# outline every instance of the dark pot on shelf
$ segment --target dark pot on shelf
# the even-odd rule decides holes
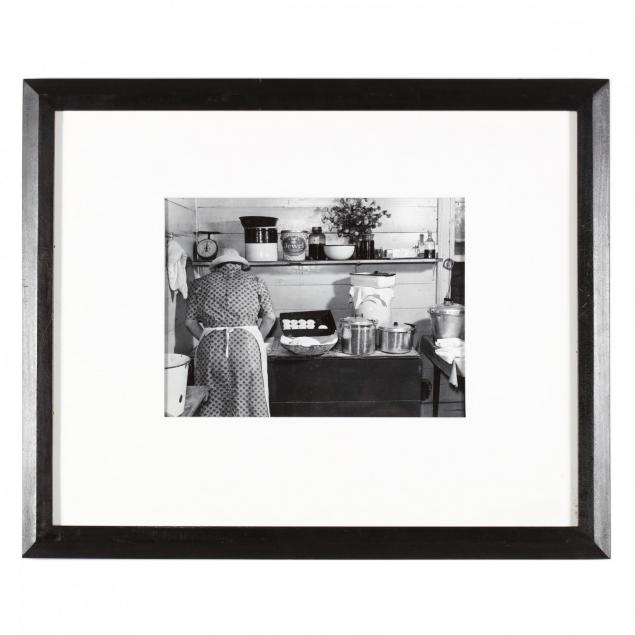
[[[245,255],[248,261],[253,262],[276,261],[278,257],[277,245],[278,241],[278,232],[275,226],[278,220],[276,217],[257,216],[245,216],[239,218],[244,229],[245,241]]]

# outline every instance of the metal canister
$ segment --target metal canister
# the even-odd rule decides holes
[[[304,231],[288,230],[281,231],[281,240],[283,251],[283,259],[289,261],[304,261],[306,258],[306,253],[308,246],[308,232]]]
[[[348,317],[340,319],[340,335],[342,352],[346,354],[360,356],[370,355],[375,352],[376,342],[376,323],[372,320],[355,317]]]

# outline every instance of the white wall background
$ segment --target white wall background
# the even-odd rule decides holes
[[[297,633],[541,633],[558,635],[632,632],[632,572],[635,561],[635,545],[632,539],[635,433],[631,419],[632,313],[635,307],[630,256],[635,227],[632,213],[632,158],[635,81],[631,71],[633,10],[622,2],[563,1],[557,4],[544,0],[511,4],[501,1],[435,3],[338,0],[301,4],[293,2],[81,2],[74,0],[60,4],[25,0],[9,2],[4,9],[0,56],[4,64],[0,93],[3,115],[0,119],[0,193],[5,208],[0,254],[1,271],[8,272],[2,315],[4,352],[0,474],[2,489],[0,625],[6,633]],[[21,78],[38,76],[103,77],[305,76],[488,77],[611,77],[612,85],[613,327],[613,560],[609,562],[408,562],[329,563],[20,561],[20,494],[20,375],[13,360],[20,359],[20,302],[19,251]]]

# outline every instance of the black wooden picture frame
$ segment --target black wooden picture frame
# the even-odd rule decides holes
[[[37,79],[24,81],[23,160],[23,554],[27,557],[169,558],[404,558],[606,558],[610,554],[609,405],[609,81],[601,79],[489,80],[389,80],[203,79],[199,80]],[[66,110],[402,110],[573,111],[577,113],[578,403],[578,526],[565,527],[225,527],[58,526],[53,524],[53,443],[52,414],[53,362],[53,217],[55,112]]]

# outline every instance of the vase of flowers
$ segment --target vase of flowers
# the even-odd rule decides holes
[[[349,243],[359,245],[362,236],[372,234],[373,230],[382,225],[383,218],[388,218],[392,215],[386,210],[382,209],[374,200],[370,201],[366,198],[339,198],[336,204],[323,213],[322,221],[328,225],[330,231],[337,232],[338,237],[348,237]]]

